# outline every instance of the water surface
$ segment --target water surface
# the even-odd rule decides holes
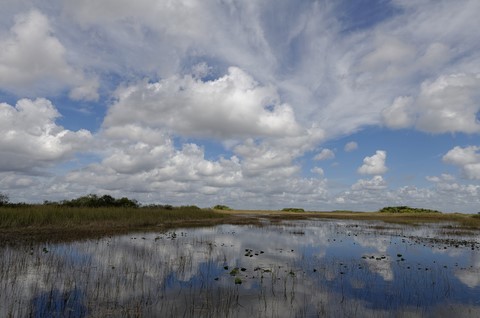
[[[341,316],[364,317],[434,317],[452,315],[459,317],[480,317],[480,240],[477,231],[457,231],[448,224],[435,224],[410,226],[367,221],[309,220],[271,224],[266,220],[262,226],[219,225],[214,227],[181,229],[162,233],[139,233],[70,243],[7,247],[0,248],[0,301],[0,317],[51,316],[74,317],[138,316],[149,317],[303,317]]]

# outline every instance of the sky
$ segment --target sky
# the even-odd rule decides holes
[[[133,198],[144,204],[196,205],[207,208],[221,203],[237,209],[275,209],[294,207],[310,210],[342,210],[375,211],[385,206],[400,205],[436,209],[446,212],[477,213],[480,209],[480,0],[420,0],[416,1],[384,0],[241,0],[51,0],[3,0],[0,4],[0,190],[14,202],[38,202],[70,199],[91,193]]]

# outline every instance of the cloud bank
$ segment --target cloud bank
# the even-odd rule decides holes
[[[376,209],[383,205],[402,204],[467,211],[478,204],[479,169],[480,95],[479,1],[470,0],[452,2],[424,1],[419,2],[383,1],[353,8],[349,1],[178,1],[173,5],[166,1],[66,1],[6,0],[0,6],[0,180],[0,191],[8,192],[13,199],[31,201],[69,197],[94,192],[133,196],[144,202],[190,203],[208,206],[223,202],[240,207],[274,208],[300,205],[315,209],[343,208]],[[431,163],[424,171],[413,163],[403,162],[396,148],[407,146]],[[405,133],[432,138],[421,146],[415,136],[405,144],[395,137]],[[399,174],[418,175],[414,181],[403,182],[408,176]],[[329,168],[316,166],[333,159]],[[448,191],[451,201],[445,202],[444,196]],[[378,130],[374,137],[367,133]],[[428,154],[421,150],[432,147]]]

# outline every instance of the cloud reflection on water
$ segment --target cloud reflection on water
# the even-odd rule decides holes
[[[425,225],[423,231],[416,227],[354,221],[285,221],[277,225],[249,226],[223,225],[210,228],[178,229],[163,233],[138,233],[95,240],[30,247],[0,247],[0,287],[11,292],[0,294],[0,316],[16,315],[27,316],[39,308],[57,310],[57,315],[68,309],[59,305],[62,301],[79,314],[127,314],[136,311],[144,315],[230,316],[239,317],[337,315],[373,316],[424,315],[426,311],[444,313],[450,310],[478,313],[480,307],[476,303],[480,289],[480,257],[478,239],[474,236],[464,237],[456,236],[440,242],[431,240],[442,233],[442,225]],[[455,247],[455,240],[472,242]],[[235,278],[240,280],[242,284],[235,285]]]

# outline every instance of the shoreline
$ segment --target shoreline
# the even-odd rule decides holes
[[[145,232],[166,231],[183,227],[207,227],[221,224],[254,225],[261,226],[261,220],[266,219],[273,223],[291,220],[324,219],[379,221],[390,223],[418,225],[423,223],[442,222],[448,222],[453,223],[452,228],[460,230],[480,230],[480,218],[470,214],[452,213],[391,213],[340,211],[328,212],[290,212],[274,210],[201,210],[209,213],[198,212],[185,215],[183,211],[176,211],[165,217],[162,211],[151,211],[160,214],[151,216],[148,220],[139,221],[134,218],[123,219],[108,218],[97,221],[93,220],[69,220],[52,224],[44,223],[25,226],[18,225],[0,226],[0,245],[11,245],[42,242],[56,242],[82,240],[139,232]],[[73,208],[68,208],[63,213],[83,211],[89,212],[94,211],[99,213],[103,210],[94,208],[80,210]],[[139,210],[127,210],[134,215]],[[108,212],[115,214],[115,209]],[[4,209],[0,209],[0,214],[4,212]]]

